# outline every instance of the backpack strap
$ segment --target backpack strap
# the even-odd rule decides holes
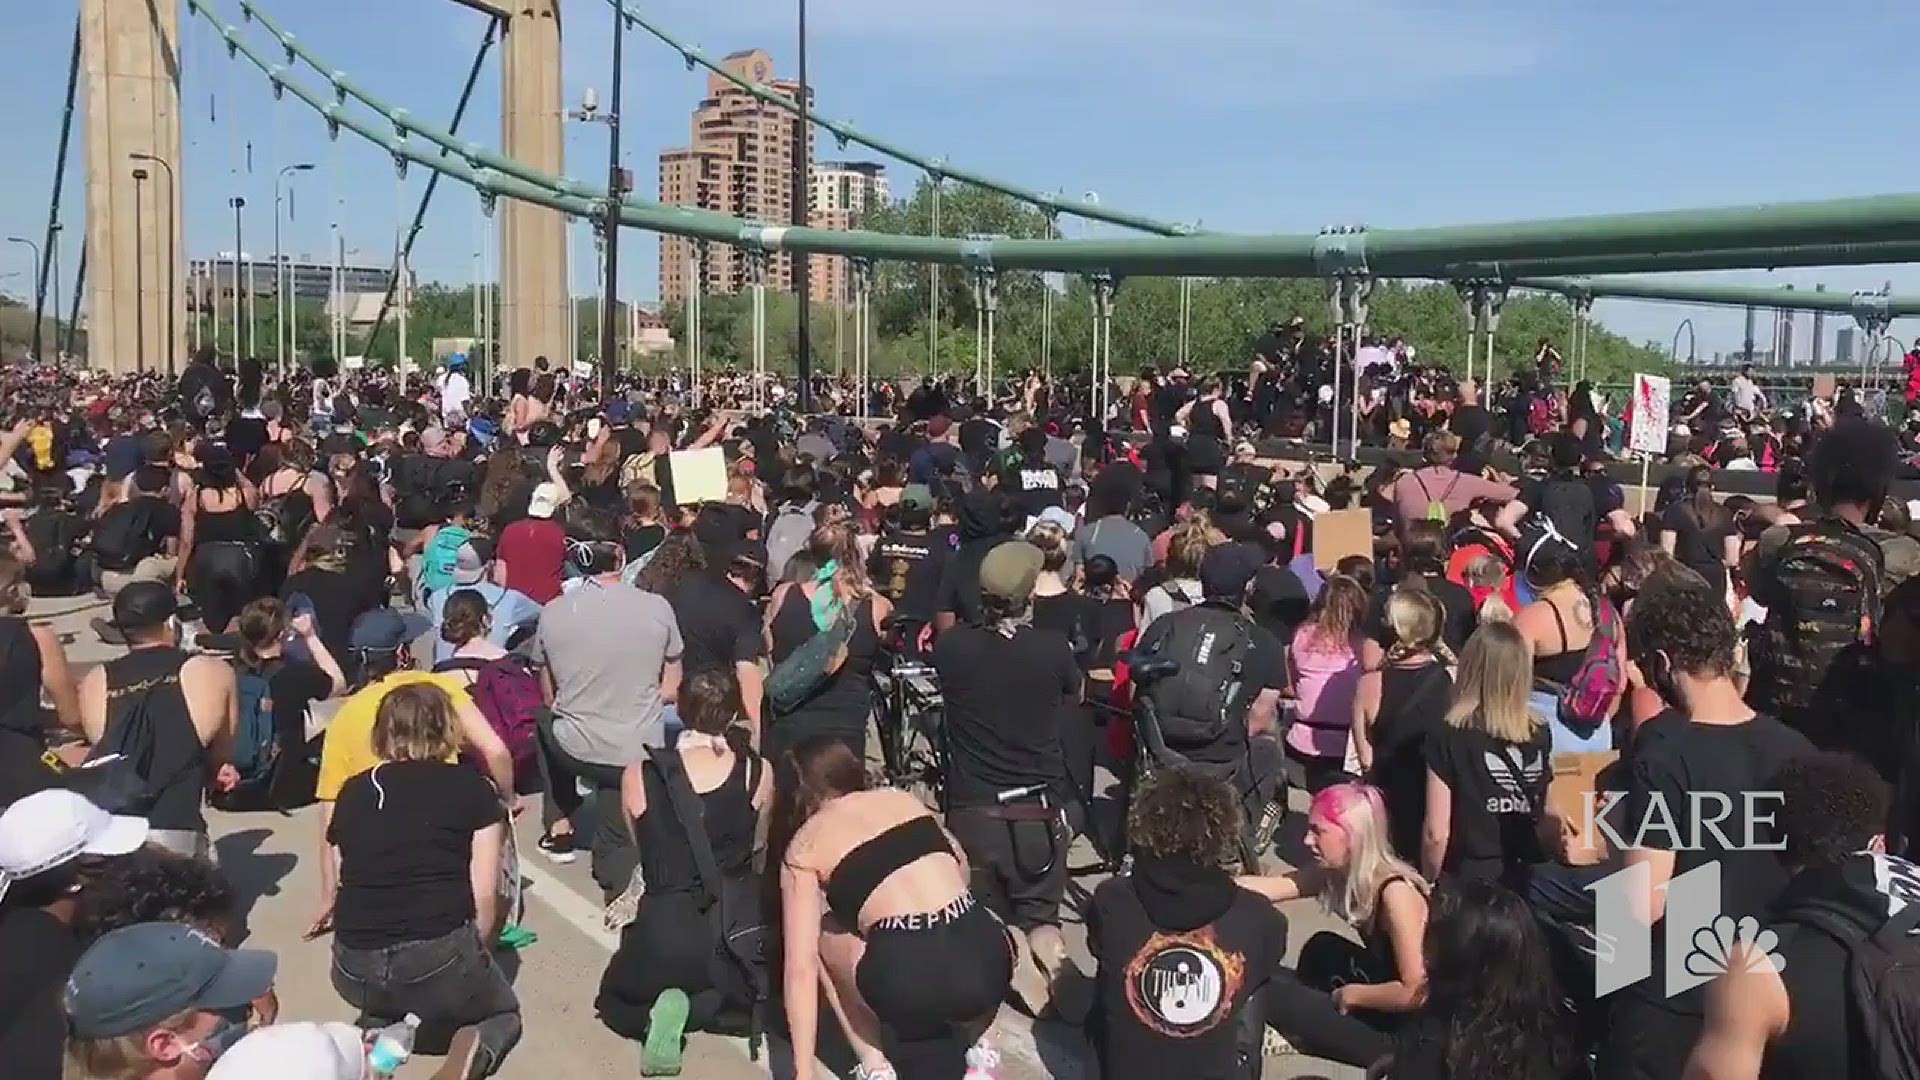
[[[455,671],[469,671],[478,672],[498,661],[472,657],[463,657],[455,656],[435,664],[431,670],[435,673],[443,673]]]
[[[671,810],[683,829],[691,851],[705,905],[725,904],[725,893],[719,868],[704,826],[704,808],[685,771],[683,761],[678,751],[666,748],[648,748],[646,760],[659,774],[667,791]],[[726,914],[723,910],[722,921],[726,922]]]

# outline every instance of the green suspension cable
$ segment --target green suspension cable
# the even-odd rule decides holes
[[[1526,260],[1633,258],[1692,248],[1724,251],[1823,243],[1920,242],[1920,196],[1885,196],[1770,206],[1620,215],[1428,229],[1365,231],[1354,244],[1371,274],[1387,277],[1447,277],[1458,266]],[[1152,239],[955,241],[850,231],[764,226],[717,214],[627,198],[618,216],[627,225],[759,250],[827,254],[968,266],[1130,275],[1257,276],[1323,277],[1329,270],[1326,237],[1197,235]],[[393,154],[445,173],[488,194],[521,199],[578,216],[598,209],[584,184],[515,167],[538,182],[506,174],[483,163],[494,156],[465,143],[457,161],[443,161],[348,114],[340,77],[330,77],[336,100],[328,101],[290,80],[284,66],[269,63],[245,44],[235,27],[219,24],[199,0],[189,0],[189,9],[217,25],[231,52],[247,56],[280,90],[293,92],[337,128],[345,127]],[[422,130],[390,109],[381,118],[397,130]],[[1850,252],[1848,262],[1869,261],[1875,252]]]

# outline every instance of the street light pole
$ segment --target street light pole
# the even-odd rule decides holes
[[[228,201],[234,212],[235,246],[233,257],[233,330],[232,347],[236,364],[240,357],[241,349],[240,321],[242,304],[240,295],[241,285],[241,271],[240,267],[243,249],[242,212],[245,206],[244,197],[234,196]]]
[[[311,171],[316,167],[311,163],[298,163],[280,168],[275,179],[274,222],[274,253],[276,308],[276,349],[278,376],[283,382],[287,374],[287,352],[293,337],[288,321],[294,307],[285,296],[290,275],[285,267],[281,238],[281,223],[282,183],[289,173]],[[292,192],[288,192],[288,220],[292,217]]]
[[[175,192],[175,174],[171,164],[159,156],[148,153],[135,152],[129,155],[132,160],[152,163],[162,168],[167,174],[167,250],[168,269],[166,285],[167,323],[167,368],[170,378],[175,372],[176,366],[175,355],[177,276],[175,264],[176,247]]]
[[[791,216],[793,226],[804,227],[810,224],[809,203],[809,90],[807,64],[807,0],[798,0],[798,70],[797,113],[793,124]],[[810,256],[800,252],[789,254],[797,303],[798,337],[796,364],[798,383],[798,406],[802,413],[812,412],[813,406],[812,374],[813,370],[810,334]]]
[[[600,374],[603,391],[610,393],[615,382],[616,362],[616,321],[620,207],[626,184],[620,164],[620,130],[623,75],[623,45],[626,17],[620,4],[614,4],[614,13],[611,97],[605,121],[609,129],[608,193],[603,226],[605,252],[600,334]]]
[[[6,241],[27,246],[32,253],[32,269],[33,287],[36,293],[44,292],[41,288],[40,269],[42,265],[39,246],[27,238],[9,236]],[[40,322],[37,318],[32,328],[32,344],[33,354],[36,362],[41,361],[42,333]]]
[[[142,225],[142,207],[144,200],[144,183],[150,175],[146,169],[136,168],[131,172],[135,183],[134,217],[136,246],[135,257],[136,370],[144,374],[146,365],[144,315],[145,311],[144,282],[144,229]]]

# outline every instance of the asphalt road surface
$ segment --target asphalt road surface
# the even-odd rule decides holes
[[[638,1077],[640,1047],[612,1034],[597,1020],[592,1006],[599,979],[617,938],[603,928],[598,890],[591,879],[585,851],[574,864],[556,864],[537,852],[538,814],[530,811],[516,826],[528,904],[523,925],[539,936],[536,944],[504,958],[522,1004],[526,1033],[498,1075],[506,1080],[557,1080],[575,1077]],[[290,1020],[354,1020],[354,1012],[334,993],[329,979],[330,939],[306,940],[304,934],[319,908],[319,815],[311,809],[289,815],[208,813],[220,861],[243,898],[248,936],[244,947],[270,949],[279,955],[281,1017]],[[1003,1056],[1000,1080],[1096,1080],[1097,1067],[1079,1029],[1055,1022],[1035,1022],[1008,1006],[995,1023],[995,1037]],[[754,1062],[743,1039],[690,1035],[683,1075],[698,1080],[750,1080],[791,1075],[790,1056],[776,1035]],[[100,643],[88,619],[106,615],[105,602],[76,598],[36,601],[30,615],[60,630],[78,674],[123,651]],[[1268,1058],[1264,1077],[1358,1080],[1362,1071],[1293,1053]],[[1337,927],[1312,900],[1285,905],[1293,952],[1316,930]],[[1077,913],[1069,909],[1065,928],[1077,963],[1091,970]],[[401,1078],[430,1076],[439,1060],[423,1056],[402,1069]],[[1082,842],[1071,857],[1074,866],[1091,863],[1094,855]],[[1099,882],[1097,876],[1076,877],[1075,891],[1083,894]],[[829,1013],[821,1023],[823,1042],[833,1027]],[[1298,836],[1300,813],[1294,814],[1291,833]],[[821,1075],[850,1075],[850,1070],[829,1070]],[[1294,809],[1304,812],[1304,802],[1296,795]]]

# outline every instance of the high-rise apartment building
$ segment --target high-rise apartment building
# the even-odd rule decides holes
[[[695,207],[774,225],[787,225],[793,221],[792,185],[794,117],[714,74],[708,77],[706,96],[692,113],[690,146],[663,151],[659,164],[660,202]],[[699,245],[685,238],[661,237],[660,282],[662,302],[682,302],[690,294],[697,274],[703,293],[732,294],[752,286],[749,254],[729,245],[709,244],[695,267]],[[751,49],[730,54],[722,64],[729,72],[793,99],[800,91],[796,82],[775,78],[772,58],[764,49]],[[811,256],[812,294],[818,302],[840,295],[842,271],[834,257]],[[774,289],[792,290],[792,257],[784,252],[769,256],[766,283]],[[809,220],[819,228],[846,228],[846,219],[809,212]],[[811,162],[814,146],[813,130],[806,130],[806,158]]]
[[[811,174],[810,207],[815,212],[841,210],[853,215],[856,220],[871,210],[891,202],[889,181],[882,163],[848,161],[842,162],[828,161],[817,164]]]

